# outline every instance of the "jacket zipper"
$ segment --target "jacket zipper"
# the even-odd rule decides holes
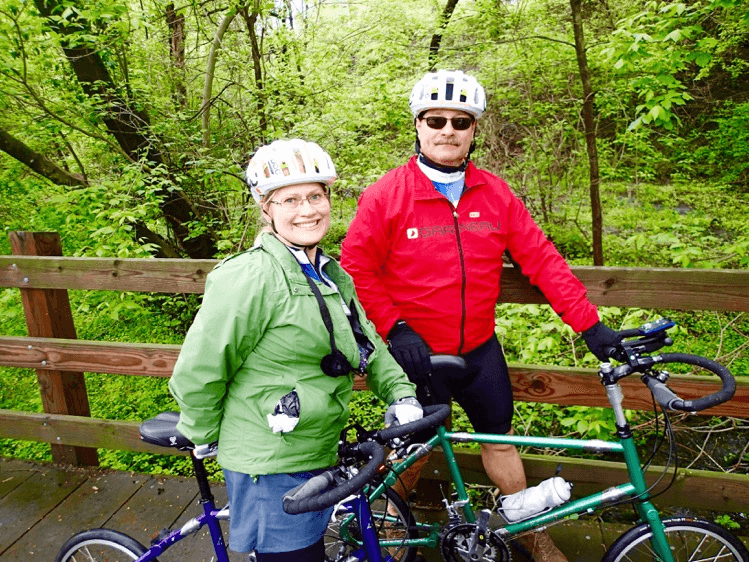
[[[461,281],[461,314],[460,341],[458,351],[458,355],[462,355],[465,342],[466,305],[466,287],[467,283],[464,256],[460,235],[457,209],[453,207],[452,213],[460,263],[462,280]]]

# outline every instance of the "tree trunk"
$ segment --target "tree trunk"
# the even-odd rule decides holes
[[[91,98],[101,100],[103,120],[109,131],[126,154],[136,161],[144,157],[151,166],[163,165],[162,155],[149,137],[151,133],[149,118],[146,112],[136,109],[128,103],[128,97],[114,82],[97,50],[81,43],[80,31],[96,34],[91,23],[81,18],[66,22],[70,25],[60,25],[60,17],[65,7],[56,0],[35,0],[35,5],[52,30],[59,35],[64,53],[85,93]],[[179,244],[191,258],[212,258],[217,249],[214,239],[206,233],[190,238],[189,223],[199,220],[199,216],[181,190],[162,187],[155,191],[160,198],[160,210]],[[75,41],[67,41],[75,34],[79,35]]]
[[[603,267],[604,263],[602,241],[602,213],[599,188],[600,184],[599,168],[596,139],[596,121],[594,103],[594,92],[591,85],[590,74],[588,66],[582,20],[582,0],[570,0],[575,41],[575,47],[580,75],[583,88],[583,104],[582,113],[589,165],[590,188],[589,186],[592,217],[592,232],[594,265]]]
[[[264,88],[263,71],[260,48],[255,27],[258,15],[256,10],[251,13],[245,8],[242,12],[244,18],[247,26],[251,44],[254,74],[255,84],[257,91],[257,104],[259,119],[259,127],[262,139],[266,141],[267,121],[265,105]]]
[[[430,44],[428,65],[431,72],[436,64],[443,34],[448,25],[453,12],[459,0],[448,0],[446,5],[440,17],[438,28],[432,37]]]
[[[176,72],[175,81],[175,93],[174,91],[175,104],[178,109],[184,109],[187,101],[187,93],[184,74],[185,70],[185,30],[184,32],[185,20],[184,15],[176,12],[174,4],[170,3],[166,7],[165,15],[167,24],[170,30],[169,44],[171,60]]]

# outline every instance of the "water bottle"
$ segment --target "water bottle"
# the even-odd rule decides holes
[[[507,496],[501,496],[502,514],[509,523],[520,521],[562,504],[570,499],[572,485],[559,476],[556,476],[543,481],[538,485]]]

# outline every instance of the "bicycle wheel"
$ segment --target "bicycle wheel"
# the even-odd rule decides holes
[[[698,560],[702,562],[716,561],[727,562],[749,562],[749,553],[739,539],[718,525],[709,521],[680,518],[664,519],[665,533],[675,562],[682,562]],[[629,530],[619,537],[606,552],[602,562],[651,562],[661,560],[655,555],[650,541],[652,534],[649,524],[643,523]]]
[[[406,503],[394,490],[386,487],[384,495],[371,503],[371,507],[374,526],[380,541],[390,541],[388,546],[382,546],[381,551],[383,558],[388,555],[399,562],[412,562],[416,555],[418,548],[402,544],[406,539],[414,539],[418,537],[415,520]],[[338,513],[334,519],[330,521],[324,538],[326,554],[326,561],[331,562],[338,562],[345,559],[349,554],[361,546],[361,533],[358,521],[354,519],[352,515]]]
[[[147,549],[137,541],[126,535],[117,531],[106,529],[93,529],[76,534],[63,545],[54,562],[117,562],[134,561],[144,553]]]

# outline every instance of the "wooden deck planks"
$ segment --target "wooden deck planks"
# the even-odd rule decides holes
[[[0,552],[6,550],[59,505],[65,498],[76,490],[87,478],[86,473],[60,471],[50,466],[40,465],[33,465],[28,469],[33,474],[0,500],[0,523],[2,530],[0,534]]]
[[[0,562],[25,562],[31,559],[53,560],[62,544],[77,531],[102,526],[126,533],[145,545],[164,527],[179,527],[202,512],[197,497],[197,486],[191,478],[155,477],[137,474],[65,467],[0,458]],[[560,546],[578,562],[598,561],[605,544],[609,544],[622,529],[575,521],[552,526],[550,531]],[[163,562],[210,562],[214,556],[209,534],[204,530],[178,543],[158,558]],[[216,484],[212,486],[218,507],[226,504],[226,491],[224,485]],[[424,554],[430,562],[440,560],[438,551],[426,550]],[[229,551],[231,562],[246,561],[246,555]],[[417,511],[419,519],[428,520],[432,511]],[[228,524],[224,524],[224,538],[228,541]]]
[[[78,487],[68,495],[45,516],[37,522],[1,555],[3,560],[24,560],[34,553],[44,553],[46,558],[52,559],[60,547],[75,533],[82,530],[104,526],[112,516],[142,485],[145,477],[134,478],[125,473],[91,474],[80,470],[70,471],[58,470],[58,474],[66,474],[84,479]]]
[[[197,486],[191,478],[155,477],[131,473],[60,467],[0,458],[0,562],[26,561],[37,556],[52,560],[63,543],[78,531],[100,527],[111,528],[128,534],[146,546],[163,528],[180,525],[203,512],[197,498]],[[164,561],[174,560],[209,561],[214,556],[210,536],[207,530],[185,539],[158,558]],[[216,484],[212,487],[219,506],[226,504],[226,491],[223,485]],[[230,553],[231,560],[246,560],[246,555]],[[223,534],[228,540],[228,524]]]

